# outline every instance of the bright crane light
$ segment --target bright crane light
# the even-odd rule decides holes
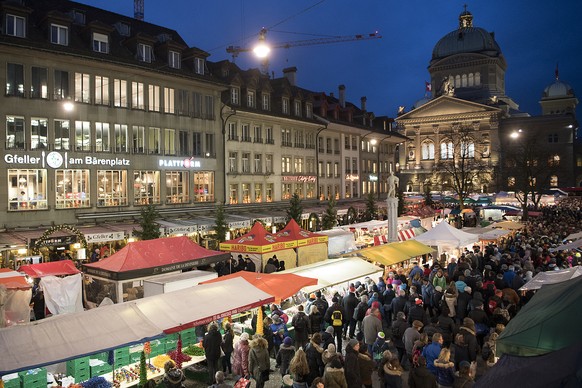
[[[266,34],[267,30],[264,28],[262,28],[259,34],[259,41],[257,45],[252,50],[257,57],[260,58],[266,58],[270,52],[270,48],[266,43]]]

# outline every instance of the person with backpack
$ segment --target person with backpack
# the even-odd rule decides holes
[[[310,331],[310,323],[309,319],[305,313],[303,305],[298,305],[298,312],[292,319],[291,323],[294,328],[295,334],[295,347],[296,349],[303,346],[308,342],[308,338]]]
[[[336,348],[341,349],[342,347],[342,334],[343,326],[347,320],[344,309],[339,303],[339,300],[335,295],[332,300],[332,304],[327,310],[324,320],[325,321],[334,328],[334,336],[336,340]]]

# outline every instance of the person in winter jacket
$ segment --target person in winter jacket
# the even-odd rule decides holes
[[[248,364],[248,355],[250,350],[249,345],[249,335],[245,331],[240,337],[239,341],[234,348],[233,355],[233,371],[235,375],[242,377],[249,375]]]
[[[289,373],[289,366],[291,361],[295,354],[295,348],[293,345],[293,340],[289,337],[285,337],[277,355],[276,360],[277,365],[279,365],[280,374],[283,376]]]
[[[344,371],[347,384],[348,388],[357,387],[362,387],[362,381],[360,376],[359,357],[359,351],[360,343],[355,339],[350,339],[345,349],[345,362]]]
[[[304,313],[304,309],[303,305],[299,305],[297,314],[293,317],[291,323],[294,328],[295,334],[295,345],[296,349],[301,346],[304,346],[308,342],[308,338],[310,331],[310,322],[308,316]]]
[[[327,366],[333,359],[337,358],[340,362],[343,367],[343,356],[338,352],[334,344],[330,343],[327,348],[323,351],[322,356],[322,360],[325,366]]]
[[[215,375],[218,370],[218,362],[221,356],[222,337],[215,322],[212,322],[209,326],[208,331],[203,340],[203,346],[207,363],[208,368],[209,380],[209,385],[214,384]]]
[[[426,346],[424,348],[422,352],[422,356],[425,357],[427,365],[427,369],[436,376],[437,372],[434,362],[438,357],[440,353],[442,347],[443,339],[441,333],[435,333],[432,338],[432,342]]]
[[[378,308],[373,308],[370,315],[366,316],[363,320],[362,325],[362,330],[364,334],[364,341],[367,347],[368,354],[372,352],[372,347],[377,337],[378,333],[382,331],[382,322]]]
[[[403,370],[398,360],[394,357],[386,357],[381,367],[378,371],[378,377],[380,378],[381,386],[384,388],[402,388],[402,374]]]
[[[348,388],[344,370],[341,363],[338,358],[335,358],[326,366],[323,377],[324,381],[324,386],[327,388]]]
[[[462,334],[464,338],[464,342],[467,347],[468,355],[469,359],[467,361],[471,362],[476,361],[478,350],[479,352],[478,340],[477,342],[476,334],[475,325],[472,319],[468,318],[465,318],[462,325],[459,330],[459,334]]]
[[[471,365],[468,361],[463,361],[459,367],[458,376],[455,377],[453,385],[453,388],[473,388],[474,384],[473,378],[471,375]]]
[[[335,295],[332,300],[333,303],[327,310],[324,317],[324,321],[334,328],[334,336],[336,340],[336,344],[337,348],[342,348],[342,333],[344,325],[347,321],[347,317],[345,311],[339,302],[339,298]]]
[[[418,366],[410,370],[409,374],[408,383],[408,388],[437,388],[437,382],[436,378],[426,367],[426,359],[421,355],[418,359]]]
[[[222,339],[221,347],[224,354],[222,358],[222,369],[225,374],[228,368],[228,373],[232,374],[233,370],[232,371],[231,356],[234,349],[233,345],[234,337],[234,332],[230,324],[231,323],[227,323],[225,327],[225,333]]]
[[[323,375],[324,367],[322,356],[324,350],[321,346],[321,342],[322,342],[320,333],[315,333],[312,337],[309,343],[306,347],[305,351],[309,368],[309,373],[306,378],[306,382],[310,385],[316,377],[320,377]]]
[[[309,318],[309,325],[310,333],[308,333],[312,335],[317,332],[320,332],[323,325],[323,315],[315,305],[312,305],[308,316]]]
[[[273,339],[275,352],[275,356],[277,354],[282,343],[285,337],[289,336],[289,334],[286,325],[281,318],[277,314],[273,314],[270,318],[274,321],[270,326],[270,330],[273,334]]]
[[[343,336],[345,337],[349,335],[349,338],[353,338],[355,335],[356,320],[354,318],[354,312],[359,303],[359,301],[356,295],[356,290],[354,286],[350,286],[348,294],[343,298],[343,307],[345,312],[347,316],[347,321],[343,329]]]
[[[177,368],[175,363],[173,360],[169,360],[164,364],[164,368],[165,374],[162,382],[164,388],[183,388],[184,386],[183,382],[185,379],[184,373],[181,369]]]
[[[360,377],[363,385],[367,388],[372,388],[372,374],[375,368],[375,364],[370,354],[366,351],[365,347],[360,346],[359,350],[358,361],[360,369]]]
[[[450,361],[450,350],[447,348],[442,348],[438,358],[433,362],[436,368],[437,374],[437,382],[440,387],[452,387],[454,380],[455,376],[455,372],[454,363]]]
[[[399,361],[404,357],[406,353],[403,338],[404,333],[408,327],[405,316],[404,312],[399,312],[396,317],[397,318],[392,324],[391,330],[391,334],[392,340],[394,344],[398,351]]]
[[[302,348],[300,348],[296,351],[295,355],[291,361],[289,369],[290,373],[293,377],[293,387],[308,387],[307,378],[310,372],[306,354]]]
[[[334,336],[334,329],[332,326],[328,326],[325,330],[325,331],[321,332],[322,344],[322,348],[327,349],[330,343],[335,345]]]
[[[250,342],[250,347],[248,365],[248,369],[256,381],[256,388],[263,388],[265,383],[268,379],[268,375],[270,367],[270,359],[268,351],[268,344],[266,340],[259,336]]]
[[[443,337],[443,343],[446,348],[452,343],[454,334],[456,333],[456,326],[453,319],[450,316],[448,306],[443,306],[441,313],[438,317],[436,327],[441,333]]]
[[[398,354],[398,352],[392,341],[390,339],[386,339],[385,333],[382,331],[378,333],[377,338],[372,347],[372,358],[378,368],[381,365],[383,357],[384,351],[389,351],[393,354]]]
[[[355,307],[353,318],[355,319],[357,328],[359,332],[360,330],[361,332],[362,322],[366,315],[366,312],[368,308],[367,301],[368,303],[368,296],[366,295],[362,295],[359,304]],[[355,329],[354,332],[355,334]]]

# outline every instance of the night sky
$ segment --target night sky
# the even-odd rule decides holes
[[[542,113],[538,102],[545,87],[554,82],[555,69],[558,63],[560,80],[571,85],[582,101],[582,23],[578,20],[582,15],[582,0],[481,1],[387,0],[296,0],[287,2],[276,0],[220,0],[206,1],[184,0],[145,0],[145,21],[176,30],[188,44],[209,52],[211,62],[232,58],[225,50],[228,45],[252,46],[262,26],[268,28],[267,41],[275,43],[312,39],[328,36],[350,36],[378,31],[383,37],[378,39],[272,50],[269,71],[281,78],[284,67],[297,66],[297,85],[315,91],[334,92],[337,97],[339,84],[346,85],[346,99],[359,106],[361,96],[367,96],[367,108],[378,116],[395,116],[399,105],[405,106],[407,111],[425,92],[425,81],[430,81],[428,67],[434,46],[440,38],[458,28],[458,17],[465,3],[474,17],[473,25],[494,33],[508,64],[506,75],[506,93],[520,105],[520,110],[536,115]],[[79,2],[133,17],[133,0],[83,0]],[[242,53],[235,61],[243,69],[260,66],[259,61],[249,53]]]

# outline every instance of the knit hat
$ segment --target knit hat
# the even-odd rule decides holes
[[[240,337],[240,340],[243,341],[248,341],[249,339],[249,334],[247,332],[243,332]]]
[[[470,368],[471,365],[469,361],[464,360],[460,362],[459,365],[460,368]]]
[[[333,336],[334,330],[333,326],[328,326],[325,331],[329,334],[332,334]]]
[[[283,387],[289,387],[289,388],[293,386],[293,381],[292,377],[288,374],[283,376],[282,381]]]
[[[415,299],[415,304],[418,305],[422,305],[423,303],[422,299],[418,298]]]
[[[379,331],[378,334],[378,338],[381,339],[385,339],[385,333],[383,331]]]
[[[436,286],[435,289],[436,291],[441,292],[443,291],[441,290],[443,290],[441,286]]]
[[[359,342],[355,339],[354,340],[353,338],[349,340],[348,345],[349,347],[353,349]]]
[[[291,346],[293,341],[292,340],[291,338],[287,336],[287,337],[284,338],[283,343],[283,344],[287,346]]]

